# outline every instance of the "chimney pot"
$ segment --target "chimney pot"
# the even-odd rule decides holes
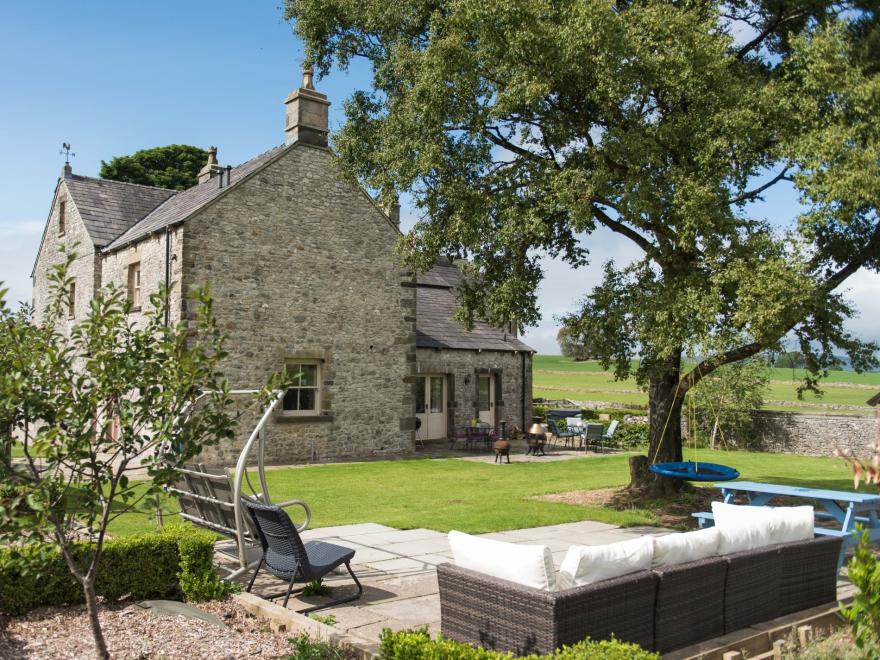
[[[199,184],[209,181],[218,175],[222,171],[222,167],[218,164],[217,155],[218,149],[214,145],[208,149],[208,157],[206,165],[198,172],[198,180]]]
[[[330,103],[325,95],[315,90],[313,81],[314,75],[313,68],[304,66],[302,72],[302,86],[290,93],[285,101],[286,111],[285,143],[290,144],[297,142],[325,147],[328,143],[327,138],[329,124],[328,117],[328,110]]]

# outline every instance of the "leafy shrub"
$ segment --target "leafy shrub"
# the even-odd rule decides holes
[[[533,419],[534,418],[542,422],[546,422],[546,414],[548,407],[546,404],[538,403],[533,403],[532,410]]]
[[[214,545],[215,538],[211,533],[184,527],[173,528],[188,531],[178,537],[179,570],[177,574],[180,591],[187,601],[196,602],[220,599],[241,588],[238,584],[222,580],[218,575],[213,565]]]
[[[96,583],[96,593],[112,601],[127,597],[140,599],[176,597],[181,596],[190,601],[198,601],[223,597],[235,588],[219,578],[212,563],[215,537],[211,533],[189,527],[175,526],[162,531],[115,539],[107,539]],[[11,615],[23,614],[39,606],[83,603],[83,589],[71,574],[58,548],[48,545],[31,545],[23,548],[0,548],[0,612]],[[84,543],[73,546],[75,560],[84,565],[89,558],[90,546]]]
[[[308,634],[301,634],[289,639],[290,643],[293,645],[292,654],[288,656],[288,660],[345,660],[349,658],[360,657],[352,653],[345,647],[333,642],[311,638]]]
[[[649,438],[649,428],[647,424],[621,422],[614,433],[611,443],[615,446],[622,449],[631,449],[642,446],[647,445]]]
[[[880,562],[871,549],[868,531],[859,526],[860,539],[848,567],[849,578],[858,590],[849,606],[841,605],[841,612],[844,618],[850,622],[854,639],[859,649],[874,657],[873,652],[880,652]]]
[[[876,648],[872,653],[866,653],[854,646],[852,637],[848,629],[841,629],[825,635],[820,634],[812,643],[805,647],[798,646],[797,634],[793,631],[785,648],[782,655],[783,660],[827,660],[832,658],[836,660],[863,660],[867,657],[877,658]]]
[[[442,638],[432,640],[425,630],[417,630],[394,632],[386,628],[382,634],[380,642],[380,659],[385,660],[497,660],[514,658],[513,654],[492,651]],[[585,640],[573,645],[565,647],[547,655],[536,655],[524,656],[529,660],[584,660],[594,658],[606,660],[654,660],[660,657],[656,654],[646,651],[637,645],[614,640],[595,641]]]
[[[581,418],[586,421],[587,420],[599,420],[599,414],[596,410],[588,409],[581,409]]]

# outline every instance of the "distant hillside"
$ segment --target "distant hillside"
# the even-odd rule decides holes
[[[796,389],[804,374],[801,368],[768,368],[769,385],[765,397],[767,409],[822,413],[870,414],[872,410],[865,402],[880,390],[880,372],[858,374],[851,370],[840,370],[829,372],[829,376],[819,383],[824,393],[821,397],[807,392],[802,400],[798,400]],[[595,361],[576,362],[558,355],[535,355],[533,396],[554,399],[569,399],[577,401],[594,401],[643,406],[647,405],[647,394],[631,379],[617,381]]]

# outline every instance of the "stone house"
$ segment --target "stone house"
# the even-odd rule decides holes
[[[38,322],[48,300],[48,272],[61,258],[59,247],[76,248],[68,323],[74,324],[85,315],[94,292],[112,283],[126,290],[134,305],[133,321],[142,316],[151,296],[164,281],[169,288],[169,324],[193,317],[187,293],[193,286],[210,283],[219,325],[228,337],[224,371],[233,389],[261,388],[270,374],[286,367],[300,375],[267,427],[267,461],[285,463],[406,454],[415,450],[416,440],[442,440],[476,417],[498,428],[523,427],[531,421],[531,350],[511,332],[479,323],[469,332],[453,319],[458,268],[442,259],[433,270],[416,278],[404,271],[394,250],[399,236],[399,207],[388,214],[366,193],[339,175],[327,143],[329,101],[313,87],[310,71],[305,73],[302,86],[286,98],[285,143],[235,167],[220,167],[214,149],[195,186],[181,192],[76,175],[66,164],[58,181],[32,274],[35,317]],[[236,445],[208,448],[205,462],[231,464],[252,427],[250,419],[243,422]]]

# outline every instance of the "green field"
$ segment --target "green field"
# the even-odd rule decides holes
[[[880,390],[880,372],[858,374],[850,371],[834,371],[820,384],[824,393],[820,396],[805,392],[803,400],[798,400],[796,390],[804,370],[768,368],[769,385],[765,393],[766,409],[821,413],[846,413],[850,414],[871,413],[866,401]],[[559,356],[535,355],[533,396],[554,399],[570,399],[578,401],[602,401],[641,406],[647,406],[647,394],[640,390],[634,379],[618,381],[595,361],[578,362]],[[835,404],[854,408],[846,410],[832,409]]]

